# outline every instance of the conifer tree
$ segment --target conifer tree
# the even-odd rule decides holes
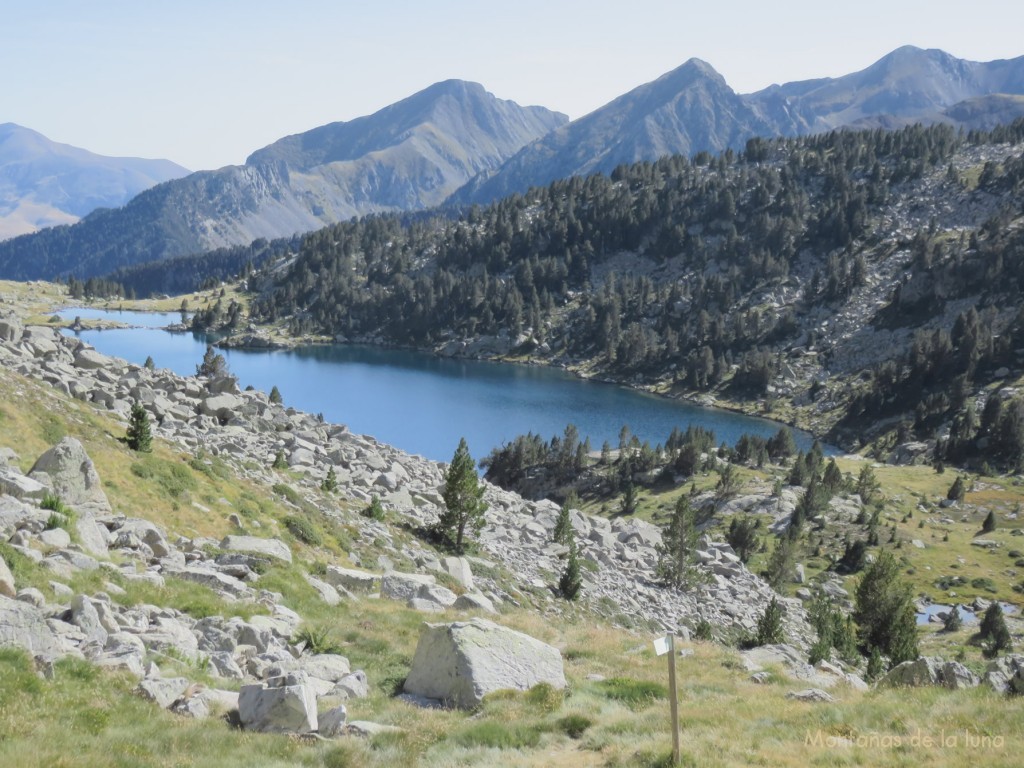
[[[448,541],[457,554],[461,554],[465,551],[467,533],[477,534],[483,527],[485,521],[484,514],[488,506],[482,499],[484,489],[479,486],[479,480],[465,438],[461,438],[452,460],[445,474],[445,482],[442,496],[445,503],[445,509],[440,515],[436,528],[437,532]]]
[[[127,445],[133,450],[140,452],[150,452],[152,448],[152,440],[148,414],[140,402],[135,401],[131,409],[129,425],[126,434]]]
[[[981,529],[983,533],[989,533],[995,530],[997,526],[997,522],[994,511],[990,510],[984,521]]]
[[[321,485],[321,489],[326,492],[333,492],[337,490],[338,485],[336,472],[333,465],[331,465],[328,470],[327,474]]]
[[[566,600],[573,601],[578,598],[582,588],[582,581],[575,536],[570,526],[568,544],[569,550],[566,565],[559,579],[559,591]]]
[[[269,402],[275,404],[281,404],[283,400],[282,396],[277,386],[275,384],[271,390],[269,394]]]
[[[758,646],[781,643],[784,639],[782,623],[783,609],[774,596],[764,610],[764,612],[758,621],[756,640]]]
[[[868,649],[877,649],[880,653],[889,656],[893,665],[918,658],[916,615],[909,588],[900,578],[898,560],[889,552],[884,550],[866,571],[856,589],[854,619],[858,625],[861,642]]]
[[[677,588],[692,583],[698,574],[695,567],[696,539],[695,514],[688,496],[680,495],[668,524],[662,531],[662,544],[657,547],[659,558],[657,566],[657,574],[666,584]]]
[[[573,532],[571,518],[571,509],[575,508],[578,504],[578,500],[574,492],[570,493],[561,507],[553,532],[553,539],[554,543],[563,544],[568,545],[570,540],[573,536]]]

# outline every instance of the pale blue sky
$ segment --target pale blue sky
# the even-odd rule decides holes
[[[28,126],[54,139],[104,154],[168,158],[195,170],[242,162],[250,152],[288,134],[370,113],[442,79],[458,78],[480,82],[495,95],[524,104],[539,104],[578,117],[695,56],[709,61],[738,92],[749,92],[777,82],[843,74],[863,68],[901,44],[940,48],[960,57],[980,61],[1024,55],[1024,4],[1016,0],[862,0],[840,4],[826,0],[723,0],[695,3],[688,0],[522,0],[497,4],[479,0],[381,0],[377,2],[341,0],[176,0],[158,3],[148,0],[0,0],[0,66],[3,78],[0,120]]]

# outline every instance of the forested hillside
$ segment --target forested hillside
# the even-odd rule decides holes
[[[407,223],[385,215],[337,225],[305,237],[295,265],[269,285],[252,305],[258,321],[286,320],[293,334],[310,332],[437,349],[447,354],[527,355],[613,379],[700,392],[713,390],[735,401],[784,398],[813,411],[830,410],[836,440],[885,420],[909,420],[923,435],[963,406],[966,395],[1016,363],[1020,272],[1023,121],[990,133],[959,134],[947,126],[835,133],[791,140],[751,140],[744,153],[703,154],[619,167],[611,176],[576,177],[465,212],[460,219]],[[843,376],[862,374],[856,386]],[[956,379],[961,395],[948,391]]]

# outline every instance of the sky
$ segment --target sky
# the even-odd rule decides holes
[[[1024,55],[1024,4],[1017,0],[864,0],[843,4],[821,0],[721,0],[696,3],[689,0],[520,0],[500,4],[481,0],[176,0],[167,3],[144,0],[0,0],[0,119],[36,130],[53,140],[107,155],[170,159],[194,171],[242,163],[251,152],[289,134],[372,113],[441,80],[455,78],[480,82],[494,95],[526,105],[541,105],[576,118],[696,57],[711,63],[740,94],[790,81],[859,71],[902,44],[941,49],[961,58],[983,61]]]

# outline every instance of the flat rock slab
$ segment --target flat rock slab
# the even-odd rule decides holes
[[[288,563],[292,563],[292,554],[288,546],[283,542],[277,539],[270,539],[252,536],[236,535],[228,535],[220,543],[220,547],[223,551],[253,553],[274,558]]]

